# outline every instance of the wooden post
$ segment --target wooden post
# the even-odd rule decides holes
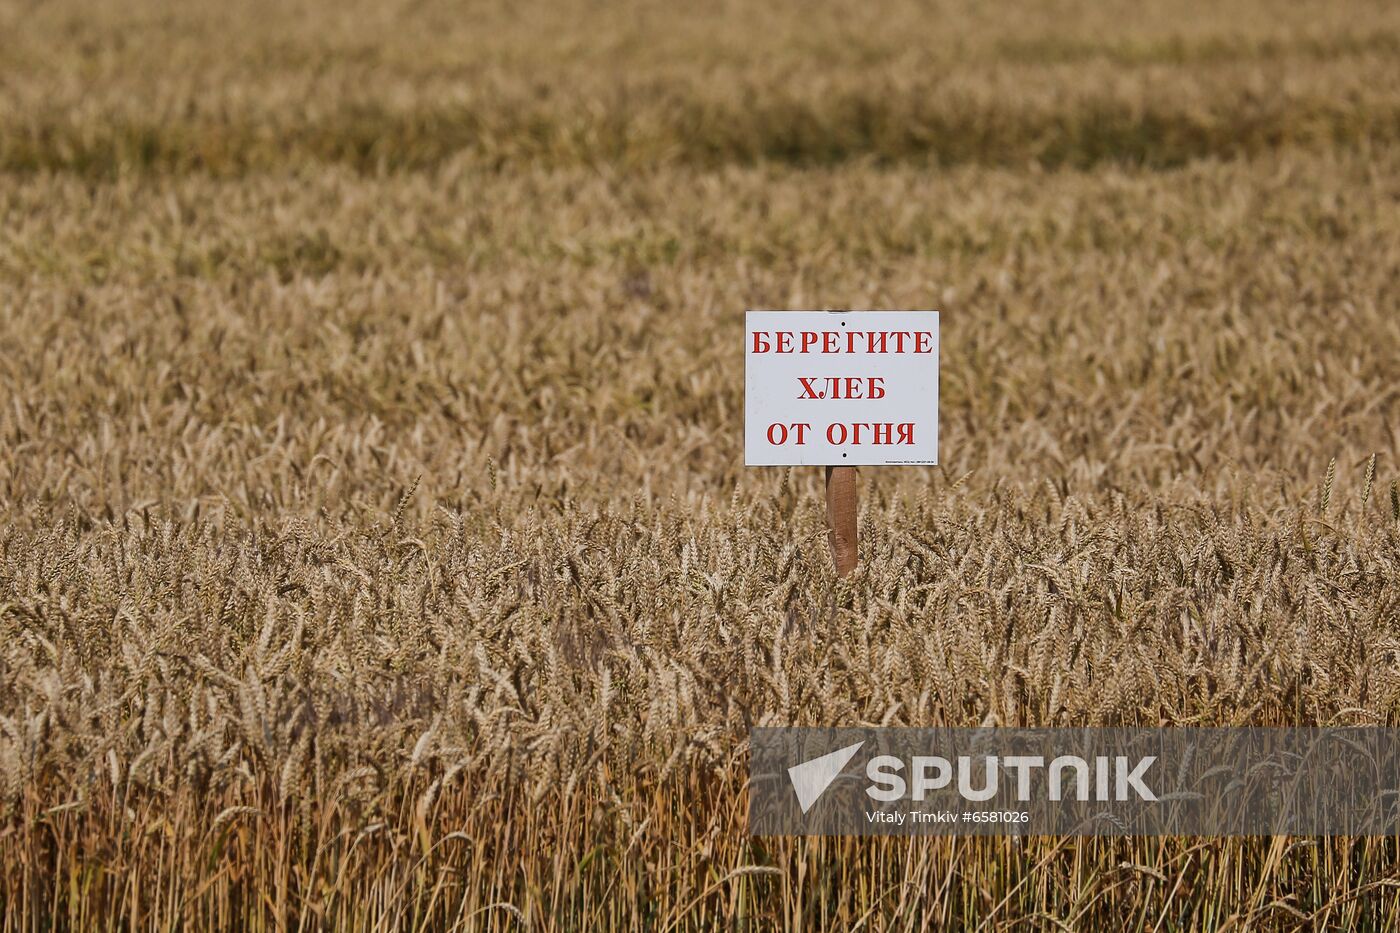
[[[858,560],[857,535],[857,468],[849,466],[827,466],[825,475],[826,485],[826,512],[829,542],[838,575],[844,577],[855,568]]]

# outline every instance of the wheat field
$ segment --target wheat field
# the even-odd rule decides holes
[[[598,930],[1267,929],[1400,927],[1400,844],[1392,839],[758,839],[747,834],[747,731],[755,725],[1397,725],[1400,707],[1400,7],[1385,2],[941,3],[394,3],[0,0],[0,925],[3,929]],[[742,311],[751,307],[939,308],[942,312],[941,467],[861,469],[861,567],[838,580],[826,546],[820,470],[743,467]]]

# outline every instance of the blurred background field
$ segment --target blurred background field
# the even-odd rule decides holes
[[[594,4],[0,2],[0,911],[5,927],[654,929],[1120,925],[1133,929],[1395,925],[1400,847],[1388,840],[757,840],[746,836],[745,737],[751,725],[1395,724],[1400,696],[1400,7],[1390,3]],[[819,471],[742,467],[742,311],[747,307],[934,307],[943,311],[941,468],[862,470],[863,567],[837,582],[825,546]]]

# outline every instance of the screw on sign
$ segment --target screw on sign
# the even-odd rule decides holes
[[[745,465],[808,465],[825,467],[828,533],[836,569],[844,577],[858,561],[856,467],[880,465],[933,465],[937,463],[939,315],[936,311],[749,311],[746,316],[746,382]]]

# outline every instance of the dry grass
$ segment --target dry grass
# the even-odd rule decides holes
[[[925,9],[887,0],[875,18],[863,7],[509,8],[156,5],[0,3],[0,917],[5,928],[936,928],[982,924],[1143,929],[1396,925],[1400,847],[1392,840],[752,840],[745,834],[745,734],[752,724],[1395,724],[1400,717],[1400,145],[1399,21],[1393,4]],[[838,583],[824,546],[818,472],[742,468],[742,309],[813,305],[943,309],[942,468],[863,470],[863,568]]]

